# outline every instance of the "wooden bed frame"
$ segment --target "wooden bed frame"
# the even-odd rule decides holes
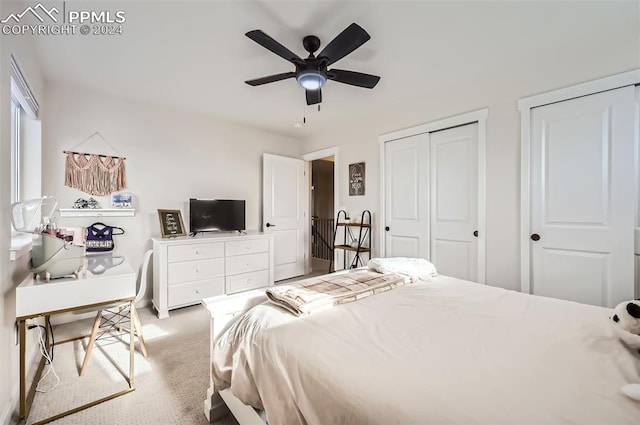
[[[232,394],[231,389],[217,390],[214,385],[211,366],[213,358],[213,348],[218,336],[224,332],[231,323],[234,317],[247,311],[254,306],[259,304],[267,299],[265,295],[265,288],[262,289],[202,299],[201,303],[209,312],[211,316],[210,325],[210,363],[209,367],[210,383],[204,402],[204,414],[210,423],[226,415],[231,412],[240,425],[267,425],[266,419],[254,408],[245,404]]]

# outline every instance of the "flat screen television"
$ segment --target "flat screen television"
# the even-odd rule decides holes
[[[189,221],[190,233],[193,235],[200,232],[231,231],[242,231],[246,229],[245,218],[245,200],[223,200],[219,199],[213,200],[197,199],[191,198],[190,203]]]

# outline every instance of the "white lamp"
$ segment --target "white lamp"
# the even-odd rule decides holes
[[[321,88],[326,81],[326,77],[319,72],[315,71],[306,71],[299,74],[296,79],[300,86],[307,90],[316,90]]]

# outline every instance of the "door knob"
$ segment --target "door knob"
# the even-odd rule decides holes
[[[476,237],[478,237],[478,231],[477,230],[473,232],[473,236]]]
[[[385,231],[390,231],[390,227],[388,226],[386,226],[385,229]]]
[[[276,225],[271,224],[267,222],[266,225],[266,227],[275,227]]]
[[[540,235],[535,233],[530,236],[531,240],[536,241],[540,240]]]

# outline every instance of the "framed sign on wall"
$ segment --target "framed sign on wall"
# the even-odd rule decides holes
[[[160,222],[161,230],[161,234],[163,238],[181,236],[185,236],[186,234],[180,210],[172,210],[158,209],[158,213]]]
[[[349,196],[359,196],[365,194],[365,162],[349,164]]]

